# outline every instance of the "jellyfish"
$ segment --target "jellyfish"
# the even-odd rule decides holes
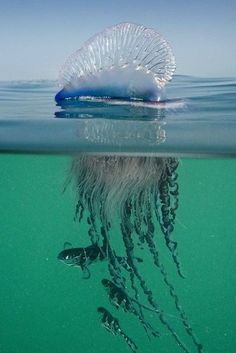
[[[105,284],[110,303],[118,310],[123,308],[126,315],[133,314],[140,322],[148,334],[149,330],[158,340],[159,334],[159,325],[163,326],[183,352],[189,353],[195,350],[199,353],[203,352],[203,347],[196,336],[185,313],[175,289],[169,278],[159,244],[161,240],[175,267],[179,277],[184,278],[178,252],[178,245],[174,236],[175,220],[179,202],[178,169],[179,159],[169,156],[163,157],[152,155],[129,155],[102,153],[80,153],[73,157],[68,183],[73,181],[76,193],[75,219],[80,223],[85,222],[88,228],[88,247],[96,250],[100,257],[107,265],[108,279],[104,279],[100,285]],[[78,50],[68,58],[61,70],[60,75],[61,90],[55,96],[56,103],[64,108],[69,104],[80,107],[85,104],[96,107],[100,104],[101,108],[109,107],[112,115],[112,107],[119,105],[145,107],[158,111],[166,100],[164,86],[171,79],[175,69],[175,59],[171,48],[167,41],[157,32],[144,26],[130,23],[122,23],[106,29],[89,40]],[[140,256],[143,251],[153,262],[153,270],[158,271],[171,300],[175,306],[176,314],[192,346],[188,348],[183,337],[177,333],[168,314],[163,309],[156,295],[144,275],[142,269],[143,262]],[[147,312],[151,312],[157,319],[157,329],[147,321]],[[90,264],[92,258],[86,258],[88,251],[83,251],[86,262]],[[79,259],[71,259],[72,263],[77,263]],[[73,254],[77,251],[69,251]]]

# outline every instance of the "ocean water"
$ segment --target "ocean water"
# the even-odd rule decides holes
[[[145,109],[125,107],[83,106],[77,111],[71,106],[66,112],[55,106],[53,98],[57,90],[56,82],[3,82],[0,86],[1,95],[0,116],[0,164],[1,168],[0,191],[0,261],[1,275],[0,298],[0,353],[7,353],[66,353],[80,353],[131,352],[122,337],[108,333],[100,323],[97,307],[103,306],[109,309],[118,319],[126,334],[134,340],[140,353],[177,353],[182,351],[152,311],[146,313],[148,320],[160,331],[161,337],[149,339],[135,316],[112,307],[100,281],[108,276],[106,261],[90,265],[91,277],[86,280],[79,268],[66,266],[56,259],[66,241],[76,246],[85,246],[88,242],[88,226],[86,218],[80,223],[74,221],[76,196],[74,187],[70,186],[63,192],[73,156],[79,152],[147,155],[174,156],[180,160],[178,168],[179,202],[173,236],[178,243],[178,251],[185,278],[179,278],[170,255],[165,246],[157,244],[167,272],[196,336],[202,344],[204,353],[235,353],[236,303],[235,287],[236,283],[236,219],[235,215],[236,193],[235,175],[236,171],[236,79],[203,79],[181,76],[173,80],[166,93],[172,104],[153,112]],[[166,287],[160,279],[159,269],[152,264],[149,253],[146,248],[142,253],[143,263],[138,266],[145,274],[145,278],[155,297],[162,307],[168,321],[193,353],[197,351],[183,327]],[[117,218],[110,236],[119,241],[121,235]],[[156,223],[157,240],[161,238],[161,231]],[[140,293],[140,301],[145,297]]]

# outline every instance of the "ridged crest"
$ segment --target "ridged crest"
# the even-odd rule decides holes
[[[69,87],[71,92],[72,89],[88,89],[93,93],[95,88],[100,90],[102,96],[107,94],[103,87],[112,87],[112,90],[108,92],[110,96],[114,94],[119,96],[131,94],[130,97],[139,96],[141,91],[145,92],[144,97],[149,95],[153,91],[155,87],[162,88],[172,76],[175,69],[175,60],[171,49],[169,45],[159,33],[152,29],[147,28],[141,25],[126,23],[122,23],[106,29],[89,40],[78,50],[67,59],[61,70],[59,80],[60,84],[64,87]],[[116,94],[116,87],[122,91]],[[130,87],[127,94],[127,86]]]

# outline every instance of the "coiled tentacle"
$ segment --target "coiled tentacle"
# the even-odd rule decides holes
[[[160,211],[158,214],[158,218],[162,231],[164,235],[166,245],[170,251],[180,277],[184,278],[182,271],[180,262],[178,257],[177,248],[177,242],[172,239],[171,236],[174,229],[175,217],[175,212],[178,206],[178,191],[177,176],[176,169],[179,163],[173,158],[167,159],[166,168],[164,169],[159,182],[159,197]],[[171,195],[174,198],[173,205],[171,205]],[[157,200],[156,201],[156,207],[158,207]]]
[[[115,335],[119,335],[124,338],[125,341],[131,350],[135,353],[138,348],[137,346],[132,339],[128,336],[126,334],[121,328],[119,323],[118,319],[113,316],[112,315],[108,310],[102,307],[98,307],[97,311],[102,314],[101,322],[104,327],[110,332]]]
[[[185,345],[180,339],[177,334],[172,328],[166,319],[164,314],[157,303],[154,300],[152,292],[147,286],[144,280],[137,269],[134,263],[133,258],[133,252],[134,246],[133,241],[131,236],[130,217],[131,212],[130,205],[130,200],[126,202],[125,212],[124,217],[121,224],[121,228],[123,239],[125,245],[127,256],[129,263],[133,270],[136,277],[139,281],[141,287],[143,291],[146,296],[149,303],[155,309],[160,321],[168,330],[177,343],[182,349],[185,353],[189,353],[189,351]]]
[[[174,227],[179,194],[176,170],[179,162],[174,158],[144,157],[98,156],[79,155],[73,162],[72,171],[76,177],[77,201],[75,216],[79,221],[83,220],[84,213],[89,227],[88,234],[91,242],[98,252],[101,260],[107,260],[108,272],[113,283],[125,292],[132,305],[127,310],[134,314],[143,326],[147,334],[158,336],[158,330],[153,328],[146,319],[146,311],[150,311],[156,315],[160,322],[169,332],[184,353],[190,353],[183,341],[183,337],[176,332],[175,327],[169,319],[170,314],[165,313],[147,283],[143,273],[139,269],[139,263],[144,260],[136,255],[136,250],[148,251],[154,264],[158,268],[171,299],[174,304],[183,327],[197,349],[198,353],[202,353],[203,349],[191,327],[174,288],[170,281],[164,266],[160,258],[160,252],[155,234],[153,213],[157,218],[168,250],[171,254],[179,273],[182,274],[177,251],[177,243],[172,237]],[[113,229],[116,211],[119,219],[121,234],[121,240],[114,238]],[[145,298],[145,302],[140,301],[140,288]],[[88,253],[88,258],[92,257]]]
[[[159,332],[152,327],[144,318],[142,314],[141,316],[139,312],[136,308],[135,305],[136,305],[140,308],[142,308],[142,306],[137,300],[130,297],[126,292],[124,288],[121,288],[115,285],[113,282],[103,278],[102,283],[107,291],[108,293],[109,298],[111,302],[117,309],[121,307],[125,312],[127,312],[131,313],[136,316],[142,325],[148,336],[148,332],[149,330],[154,337],[158,337],[160,336]]]
[[[162,274],[163,279],[169,290],[170,295],[173,299],[178,313],[179,313],[181,320],[187,333],[191,338],[199,353],[201,353],[203,349],[202,345],[198,340],[193,332],[193,330],[189,323],[188,319],[185,313],[180,304],[179,299],[172,284],[170,282],[167,274],[162,263],[161,263],[157,249],[154,240],[154,225],[152,221],[151,208],[151,206],[149,202],[147,205],[147,219],[148,231],[145,237],[145,239],[148,245],[150,252],[151,253],[153,257],[154,263],[160,270],[161,276]]]

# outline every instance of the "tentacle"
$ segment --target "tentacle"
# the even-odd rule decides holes
[[[170,220],[173,225],[174,226],[176,214],[176,210],[178,209],[179,199],[178,200],[179,192],[179,186],[177,182],[178,176],[177,172],[176,171],[177,168],[179,163],[177,159],[173,158],[169,158],[166,166],[167,170],[167,181],[169,186],[170,192],[170,204],[171,202],[170,209]]]
[[[138,308],[138,311],[133,308],[133,313],[137,316],[139,320],[142,324],[144,328],[149,339],[150,339],[148,332],[148,330],[151,332],[154,337],[158,337],[160,335],[159,332],[152,328],[152,326],[148,323],[145,320],[143,312],[143,307],[139,303],[138,293],[138,289],[135,283],[135,275],[133,269],[129,264],[129,262],[127,258],[127,263],[129,268],[130,268],[129,274],[131,287],[134,293],[135,300],[134,298],[133,302],[135,302]],[[127,227],[129,227],[129,230],[131,234],[133,232],[134,226],[130,221],[128,224],[127,222]],[[130,208],[131,206],[131,201],[130,203]],[[133,259],[135,258],[134,256]]]
[[[158,202],[160,205],[160,212],[158,212],[157,217],[164,235],[166,244],[171,253],[179,275],[183,278],[185,277],[182,273],[181,265],[178,257],[177,246],[177,242],[172,239],[171,235],[174,229],[175,217],[175,212],[178,206],[178,191],[177,176],[176,170],[178,165],[178,161],[173,158],[168,158],[164,169],[159,182],[159,192],[156,196],[156,209],[158,209]],[[171,196],[173,196],[173,203],[171,206]]]
[[[88,197],[87,202],[89,214],[89,217],[87,218],[87,222],[90,226],[88,233],[92,244],[96,244],[95,243],[99,245],[99,235],[97,231],[96,224],[95,212],[94,211],[92,202],[90,197]]]
[[[189,351],[184,344],[180,339],[177,334],[170,325],[166,319],[164,314],[157,303],[154,300],[152,292],[147,286],[144,280],[138,271],[134,263],[133,258],[133,252],[134,246],[130,230],[129,222],[130,214],[130,203],[128,200],[126,203],[125,212],[123,220],[121,224],[121,228],[123,239],[125,245],[127,256],[128,261],[133,270],[136,277],[139,281],[141,287],[149,302],[151,306],[155,309],[160,321],[168,330],[177,343],[182,349],[185,353],[189,353]]]
[[[151,324],[150,324],[145,320],[142,308],[144,307],[136,300],[135,299],[135,303],[138,305],[139,311],[138,313],[135,309],[133,312],[134,314],[139,320],[143,326],[148,337],[149,337],[148,333],[148,329],[154,337],[160,337],[160,335],[159,331],[153,328]]]
[[[136,352],[138,348],[134,341],[128,336],[125,334],[123,330],[122,331],[121,329],[120,334],[124,339],[127,344],[132,351],[133,353],[137,353]]]
[[[152,221],[151,206],[149,202],[147,205],[147,217],[148,231],[145,237],[145,239],[148,245],[150,251],[153,257],[154,263],[160,270],[163,279],[169,290],[169,292],[174,301],[175,305],[185,329],[187,333],[191,338],[199,353],[201,353],[203,349],[202,345],[198,340],[193,332],[193,330],[189,323],[188,319],[185,313],[180,304],[179,299],[172,284],[170,282],[167,274],[162,263],[161,263],[158,252],[155,245],[154,239],[154,225]]]
[[[116,202],[112,204],[112,200],[118,200],[119,208],[121,215],[121,230],[127,258],[129,280],[129,284],[134,294],[132,299],[137,316],[145,328],[151,329],[145,319],[143,310],[147,309],[154,312],[184,352],[189,353],[188,349],[167,320],[167,316],[160,307],[139,271],[135,260],[132,234],[135,229],[141,249],[146,243],[152,255],[155,264],[159,269],[165,283],[168,288],[185,329],[198,349],[198,353],[202,353],[202,347],[194,335],[174,289],[161,262],[153,239],[154,231],[150,206],[150,193],[154,191],[153,195],[156,215],[163,233],[166,245],[171,254],[179,274],[182,275],[177,249],[177,242],[173,240],[171,236],[174,228],[176,213],[178,206],[178,187],[176,170],[179,162],[174,158],[158,159],[152,163],[153,168],[148,179],[144,173],[140,179],[137,171],[145,169],[146,158],[133,165],[134,175],[130,175],[130,180],[117,177],[117,173],[113,174],[116,181],[123,192],[118,198],[114,197],[119,190],[111,187],[112,181],[109,173],[112,166],[108,166],[111,157],[91,160],[84,156],[80,156],[74,164],[78,199],[75,214],[75,218],[81,222],[85,208],[88,213],[87,220],[89,227],[89,236],[92,244],[98,244],[108,261],[108,269],[113,282],[122,288],[126,288],[127,274],[124,270],[115,251],[109,234],[111,226],[112,213],[115,208]],[[138,292],[140,286],[147,299],[149,307],[139,303]],[[123,159],[113,160],[122,169],[128,163],[123,163]],[[104,167],[96,168],[96,162],[100,165],[105,163]],[[130,186],[135,187],[135,191],[130,192]],[[158,185],[154,184],[158,176]],[[146,213],[147,204],[149,206],[148,213]]]
[[[144,248],[142,247],[145,241],[144,236],[144,232],[142,232],[142,218],[143,220],[142,213],[142,207],[144,203],[144,192],[142,189],[137,196],[135,202],[133,209],[134,215],[134,226],[135,230],[139,237],[139,244],[142,249]]]
[[[103,226],[101,228],[101,234],[103,238],[107,245],[106,246],[106,250],[108,261],[108,269],[113,281],[116,283],[121,284],[121,282],[123,287],[123,281],[119,264],[114,253],[114,252],[111,247],[109,242],[108,229]]]
[[[105,289],[107,290],[108,294],[111,304],[115,306],[117,309],[121,307],[125,312],[128,312],[136,316],[142,325],[146,332],[149,338],[148,329],[154,337],[158,337],[160,336],[159,332],[154,329],[145,319],[141,314],[140,316],[139,310],[136,309],[136,305],[142,308],[142,306],[137,300],[130,297],[127,293],[125,289],[119,287],[111,281],[108,280],[103,278],[102,283]]]
[[[126,334],[121,328],[119,323],[118,319],[111,315],[111,313],[106,309],[102,307],[100,307],[96,310],[103,315],[101,321],[102,325],[110,332],[115,335],[120,335],[125,341],[131,350],[135,353],[138,348],[134,341],[128,336]]]
[[[133,271],[131,267],[130,276],[131,288],[132,288],[134,292],[135,297],[134,301],[132,298],[130,299],[136,303],[138,307],[139,313],[136,313],[139,315],[139,319],[143,324],[143,326],[148,336],[149,337],[147,329],[149,329],[154,337],[158,337],[160,335],[158,331],[154,330],[150,324],[146,322],[144,317],[143,310],[143,306],[139,303],[139,299],[138,290],[135,284],[135,276]],[[134,224],[132,228],[130,229],[131,231],[133,227],[137,232],[141,227],[141,218],[142,217],[138,216],[138,212],[134,212]],[[132,205],[132,210],[137,210],[136,206],[134,202],[132,202],[132,204],[130,202],[130,206]],[[144,238],[140,238],[139,237],[141,245],[144,241]],[[139,196],[142,200],[142,193],[140,193]]]
[[[80,223],[83,217],[84,210],[84,206],[81,201],[80,198],[77,202],[75,211],[74,220],[75,222],[78,218],[79,223]]]
[[[84,182],[86,179],[85,170],[81,173],[73,173],[76,171],[77,167],[77,163],[78,163],[77,159],[75,159],[72,164],[71,169],[70,176],[70,180],[68,177],[67,186],[70,181],[71,181],[71,177],[72,175],[76,175],[76,178],[75,182],[77,190],[77,196],[78,200],[76,206],[74,218],[75,222],[78,219],[79,222],[81,222],[84,213],[85,207],[83,200],[84,198],[85,192],[83,187],[81,187],[81,184],[84,184]]]
[[[139,320],[142,324],[149,339],[150,339],[148,332],[148,328],[149,329],[154,337],[158,337],[160,335],[158,331],[154,330],[151,325],[146,322],[144,317],[142,305],[140,305],[138,295],[138,290],[135,284],[135,276],[133,271],[130,272],[130,276],[131,288],[133,289],[135,296],[135,303],[137,304],[139,312],[136,312],[135,310],[135,315],[137,316]],[[132,298],[131,299],[132,301]]]

